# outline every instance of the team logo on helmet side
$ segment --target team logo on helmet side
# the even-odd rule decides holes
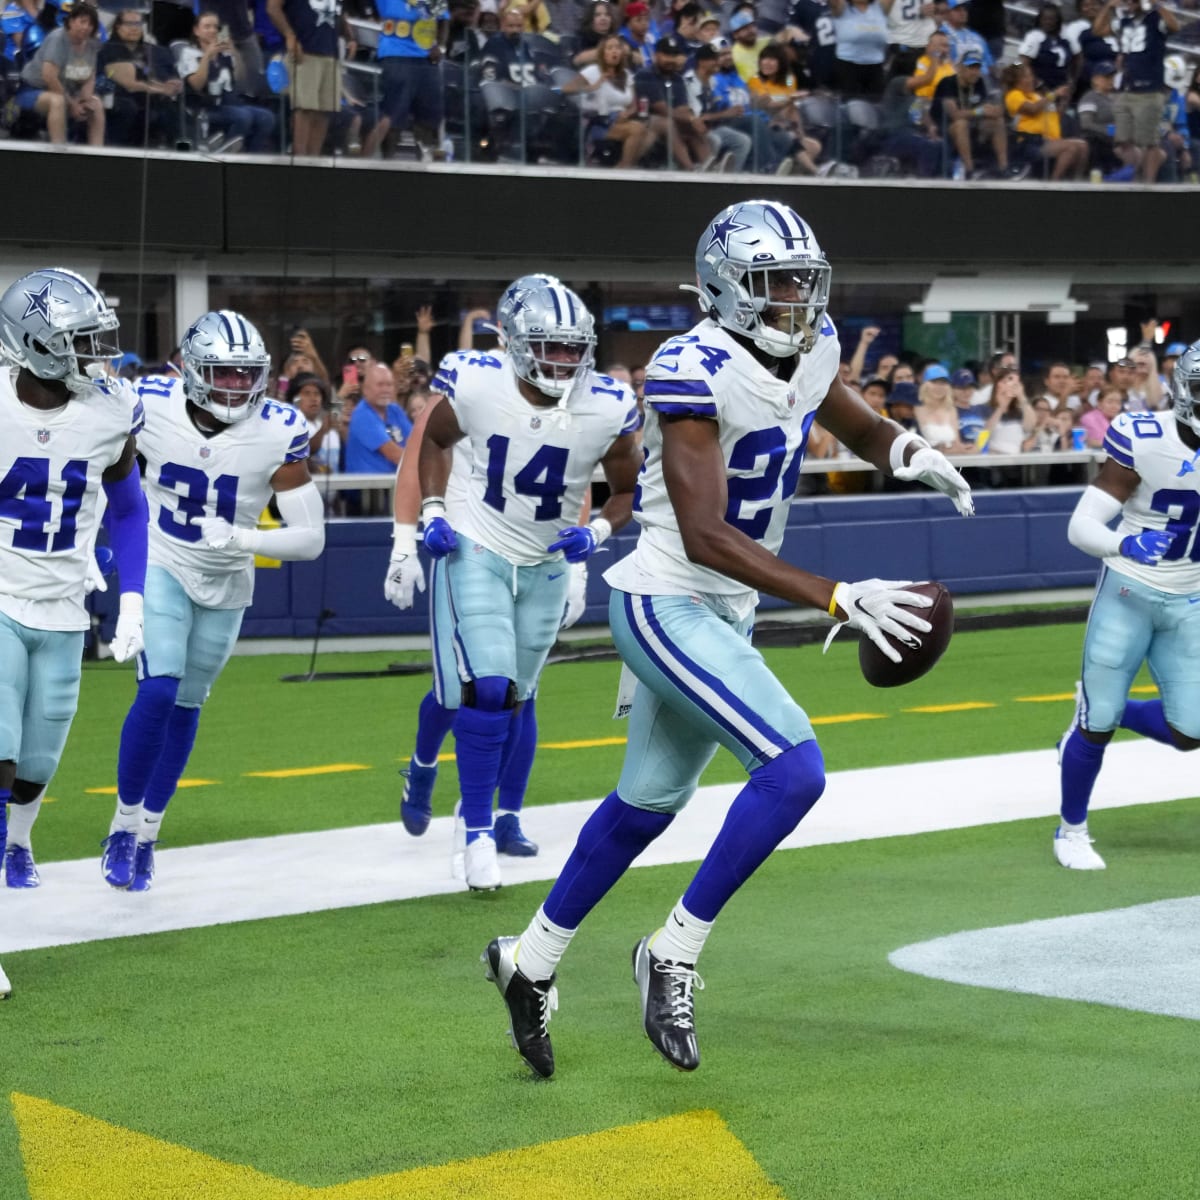
[[[49,324],[51,319],[49,308],[52,298],[52,281],[47,280],[38,292],[27,290],[23,293],[27,301],[27,306],[23,315],[23,320],[33,315],[38,315]]]

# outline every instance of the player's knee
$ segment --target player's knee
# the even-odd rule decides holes
[[[463,684],[462,693],[462,706],[492,712],[498,712],[515,709],[517,701],[517,687],[515,682],[505,677],[493,676],[470,680]]]
[[[37,800],[45,791],[47,784],[43,782],[35,782],[23,779],[15,779],[11,786],[12,803],[20,805],[28,804]]]
[[[137,704],[165,717],[175,705],[181,682],[179,678],[172,676],[147,676],[138,682]]]
[[[1096,731],[1085,729],[1080,725],[1078,732],[1084,740],[1091,744],[1101,746],[1107,745],[1111,740],[1116,730]]]
[[[826,782],[823,756],[816,740],[809,740],[796,745],[754,772],[751,777],[760,789],[773,794],[776,802],[773,809],[773,818],[779,826],[777,832],[780,839],[792,831],[823,794]]]

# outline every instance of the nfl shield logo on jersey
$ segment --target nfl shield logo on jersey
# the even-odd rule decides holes
[[[39,444],[44,445],[48,443],[50,439],[50,431],[47,429],[42,429],[37,431],[37,440]]]
[[[797,400],[794,390],[788,390],[787,397],[787,403],[790,410],[795,407]]]
[[[212,453],[210,446],[203,446],[199,448],[199,456],[203,459],[207,459]]]
[[[530,427],[533,430],[537,430],[541,428],[542,422],[540,417],[535,416],[531,418]]]

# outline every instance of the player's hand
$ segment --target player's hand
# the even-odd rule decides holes
[[[929,447],[921,447],[915,452],[907,465],[893,470],[894,478],[903,481],[918,481],[933,489],[941,492],[950,498],[960,515],[973,516],[975,511],[970,486],[962,475],[940,452]]]
[[[129,592],[121,594],[119,613],[113,638],[110,647],[114,660],[119,663],[125,662],[141,653],[144,648],[144,606],[142,594]]]
[[[1120,555],[1144,565],[1157,565],[1162,556],[1170,549],[1175,539],[1175,535],[1164,531],[1146,530],[1138,534],[1125,536],[1120,545]]]
[[[204,517],[199,523],[201,539],[208,547],[213,549],[240,548],[238,540],[238,530],[223,518],[215,517]]]
[[[889,634],[907,647],[921,645],[917,634],[931,631],[930,623],[906,609],[931,607],[931,598],[906,590],[911,581],[871,579],[862,581],[836,584],[833,597],[837,608],[845,618],[832,630],[825,648],[844,624],[863,633],[893,662],[900,663],[901,655],[884,635]]]
[[[458,545],[456,533],[447,520],[443,517],[438,516],[431,519],[425,523],[424,532],[424,543],[426,549],[432,557],[440,559],[456,550]]]
[[[85,595],[98,591],[107,592],[107,583],[105,577],[113,569],[114,555],[110,548],[102,546],[93,547],[93,555],[89,558],[84,588]]]
[[[595,551],[599,543],[595,531],[590,526],[573,526],[561,531],[555,541],[546,548],[551,553],[562,551],[567,562],[574,564],[585,562]]]
[[[567,629],[574,625],[583,615],[587,605],[587,585],[588,573],[586,562],[573,563],[569,570],[568,589],[560,629]]]
[[[401,610],[413,608],[416,592],[425,593],[426,585],[423,569],[415,551],[410,552],[393,547],[384,584],[384,593],[387,600]]]

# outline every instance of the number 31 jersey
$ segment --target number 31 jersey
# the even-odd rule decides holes
[[[840,367],[840,345],[832,322],[825,317],[813,351],[800,357],[791,378],[777,378],[723,328],[707,318],[686,334],[664,342],[647,368],[645,390],[646,422],[644,440],[646,456],[634,502],[634,516],[642,528],[635,550],[605,573],[610,586],[635,594],[724,595],[739,612],[748,612],[757,601],[757,593],[743,583],[689,561],[662,473],[662,418],[695,417],[716,421],[725,468],[728,496],[725,520],[775,554],[781,545],[811,425]]]
[[[149,377],[141,381],[137,389],[145,404],[146,424],[136,442],[146,461],[145,480],[149,509],[149,561],[172,572],[195,603],[214,609],[247,607],[253,596],[254,555],[234,547],[214,549],[201,542],[200,520],[217,516],[238,527],[254,529],[272,494],[271,479],[281,465],[309,457],[308,425],[299,410],[265,400],[251,416],[207,437],[199,431],[188,414],[181,378]]]
[[[517,565],[532,565],[559,557],[546,551],[559,529],[576,523],[593,471],[618,437],[636,431],[640,423],[636,400],[628,385],[590,372],[575,381],[564,407],[531,405],[519,391],[515,371],[506,355],[456,351],[443,359],[431,387],[449,401],[469,444],[471,475],[466,497],[457,514],[457,530]]]
[[[121,459],[129,435],[140,429],[143,407],[126,381],[115,379],[76,395],[60,408],[45,412],[21,403],[15,391],[16,371],[0,367],[0,612],[30,628],[52,631],[87,630],[90,621],[84,607],[84,585],[98,521],[98,496],[104,472]]]

